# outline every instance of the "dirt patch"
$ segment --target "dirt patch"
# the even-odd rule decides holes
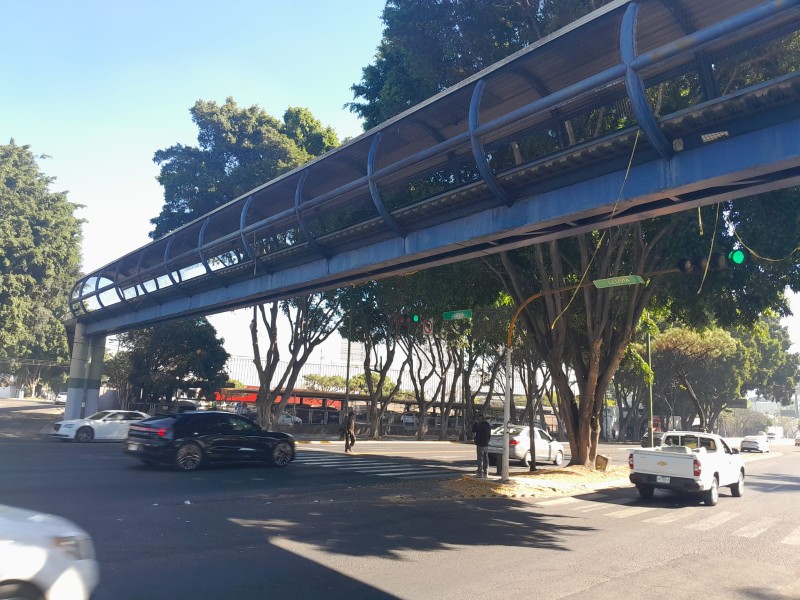
[[[480,479],[470,476],[465,476],[459,479],[443,482],[443,486],[449,491],[465,497],[485,497],[489,496],[508,497],[541,497],[569,495],[588,492],[600,489],[625,486],[630,485],[628,478],[630,468],[626,465],[615,465],[604,472],[580,466],[570,466],[553,469],[544,469],[530,473],[515,474],[508,483],[502,483],[498,478]]]

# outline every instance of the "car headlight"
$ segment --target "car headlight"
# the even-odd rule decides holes
[[[79,535],[67,535],[65,536],[59,536],[52,538],[53,545],[75,560],[80,560],[93,559],[95,555],[92,541],[88,537]]]

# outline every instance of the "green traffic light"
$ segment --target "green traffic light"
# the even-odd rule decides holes
[[[746,259],[746,255],[744,251],[740,249],[730,251],[728,255],[728,259],[732,264],[736,265],[740,265],[744,263]]]
[[[412,319],[414,323],[418,323],[420,320],[420,316],[417,314],[413,314]]]

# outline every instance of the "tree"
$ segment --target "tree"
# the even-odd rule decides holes
[[[69,291],[77,278],[79,270],[81,235],[81,221],[74,214],[79,206],[68,201],[66,193],[49,191],[55,179],[42,173],[36,158],[28,146],[17,146],[12,139],[8,145],[0,146],[0,269],[0,358],[18,358],[48,360],[64,360],[68,358],[67,337],[62,321],[68,314],[67,304]],[[36,377],[28,383],[34,388],[39,381]]]
[[[160,324],[153,327],[120,334],[119,341],[124,353],[116,360],[123,369],[126,363],[131,367],[127,379],[132,386],[142,391],[142,396],[152,402],[172,400],[178,391],[187,392],[191,389],[199,388],[201,397],[209,398],[229,380],[224,368],[229,356],[223,346],[224,340],[216,336],[216,330],[204,317]],[[116,369],[111,372],[117,385],[121,384],[122,376]]]

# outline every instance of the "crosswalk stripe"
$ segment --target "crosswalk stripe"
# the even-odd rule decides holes
[[[733,532],[733,534],[739,537],[754,538],[762,533],[778,522],[778,519],[772,518],[761,518]]]
[[[797,546],[800,546],[800,528],[796,528],[792,533],[782,539],[780,543]]]
[[[404,480],[426,479],[443,478],[448,476],[452,476],[455,474],[452,472],[440,472],[438,473],[434,473],[422,474],[403,476],[397,476],[397,479]]]
[[[568,504],[572,504],[582,502],[582,501],[573,497],[561,497],[563,498],[558,498],[535,503],[538,506],[547,506]]]
[[[637,507],[629,507],[609,513],[604,514],[603,516],[621,519],[637,515],[644,513],[649,512],[656,509],[656,507],[646,507],[641,506]]]
[[[683,508],[671,510],[666,514],[644,520],[644,522],[655,523],[670,523],[678,520],[693,514],[694,510],[690,507],[685,507]]]
[[[706,531],[717,527],[738,516],[738,513],[724,511],[719,513],[718,513],[711,517],[689,525],[683,526],[687,529],[702,531]]]

